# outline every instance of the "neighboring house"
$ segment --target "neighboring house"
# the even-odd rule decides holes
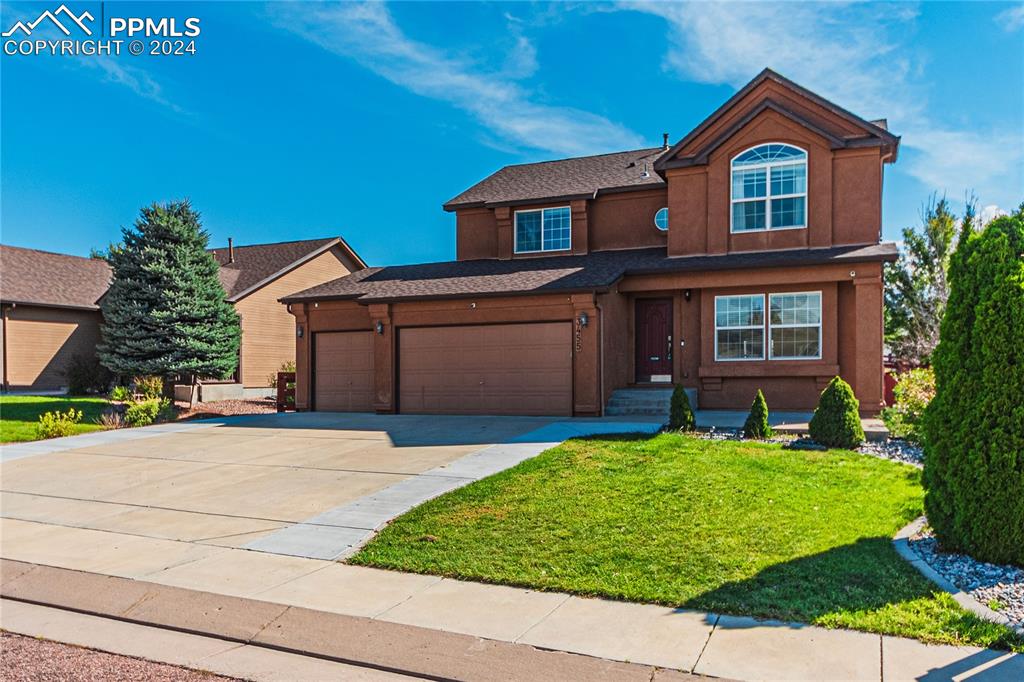
[[[263,395],[267,392],[256,389],[268,387],[270,378],[286,363],[295,361],[295,334],[294,319],[277,299],[289,294],[363,269],[366,265],[344,240],[337,238],[319,239],[244,246],[230,246],[211,250],[220,265],[220,277],[229,302],[233,303],[241,318],[242,340],[239,365],[236,380],[244,385],[246,393]]]
[[[63,373],[73,356],[93,357],[100,338],[101,317],[98,302],[109,286],[110,270],[105,261],[29,249],[0,245],[0,308],[2,312],[2,351],[1,355],[3,389],[45,391],[59,389],[67,383]]]
[[[101,316],[98,303],[109,285],[110,269],[105,261],[6,246],[0,252],[0,301],[3,307],[4,387],[10,390],[54,390],[67,386],[62,372],[73,354],[94,355],[100,335]],[[294,320],[277,300],[287,294],[366,268],[360,257],[340,238],[321,239],[210,249],[220,265],[220,278],[228,299],[241,316],[242,334],[239,368],[235,378],[251,394],[265,394],[270,378],[284,363],[295,361]]]
[[[297,320],[297,408],[422,413],[600,415],[615,388],[677,384],[696,389],[701,408],[747,409],[760,387],[772,409],[810,409],[827,382],[838,373],[851,383],[866,414],[882,406],[882,264],[897,258],[894,244],[880,242],[883,165],[895,161],[899,142],[882,121],[869,122],[766,69],[678,143],[665,147],[506,167],[449,201],[444,208],[456,213],[457,261],[368,269],[284,298]]]

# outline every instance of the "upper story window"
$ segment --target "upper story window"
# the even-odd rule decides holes
[[[668,230],[668,208],[665,207],[658,210],[655,215],[654,220],[655,225],[659,230],[666,231]]]
[[[756,146],[736,156],[732,161],[731,204],[731,231],[735,233],[764,230],[802,228],[806,226],[807,153],[803,150],[787,144],[773,143]]]
[[[571,247],[571,218],[569,206],[536,210],[519,211],[515,212],[515,253],[522,253],[567,250]]]

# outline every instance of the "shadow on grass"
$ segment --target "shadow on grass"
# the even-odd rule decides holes
[[[756,622],[750,619],[724,618],[719,621],[718,628],[738,629],[762,626],[799,628],[803,622],[835,627],[850,627],[913,637],[940,640],[943,634],[955,633],[963,640],[987,641],[989,646],[1007,649],[1024,647],[1024,640],[1002,625],[989,622],[965,610],[941,606],[932,599],[943,590],[922,576],[896,553],[887,537],[866,538],[816,554],[771,565],[748,579],[729,582],[686,601],[680,607],[722,614],[751,616],[770,620]],[[1024,672],[1024,656],[1015,656],[1004,665],[1014,665],[1013,670]]]

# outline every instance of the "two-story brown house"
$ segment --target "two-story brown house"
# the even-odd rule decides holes
[[[839,374],[851,383],[866,414],[882,406],[882,264],[897,257],[894,244],[880,242],[883,166],[896,160],[899,141],[881,121],[868,122],[767,69],[675,145],[657,148],[506,167],[444,204],[457,218],[457,261],[367,269],[282,299],[297,319],[298,409],[424,413],[600,415],[615,388],[677,384],[696,389],[702,409],[748,408],[759,387],[773,409],[811,409],[828,380]]]

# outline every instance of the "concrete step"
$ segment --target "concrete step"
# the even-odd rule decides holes
[[[609,400],[604,413],[609,416],[639,415],[658,416],[665,416],[669,415],[672,388],[626,388],[615,390]],[[692,408],[696,410],[696,389],[686,389]]]

